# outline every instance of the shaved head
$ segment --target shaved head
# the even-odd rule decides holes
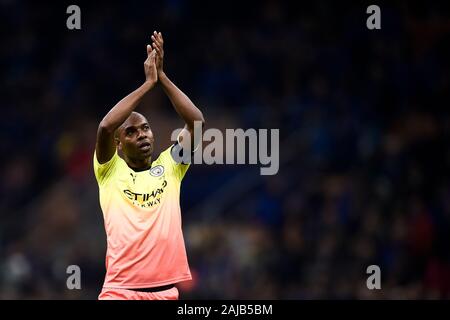
[[[127,163],[135,163],[150,158],[153,151],[154,138],[147,119],[141,114],[137,112],[132,112],[127,119],[123,122],[121,126],[116,129],[114,136],[117,147],[123,154]]]
[[[138,112],[134,111],[133,111],[125,121],[115,130],[114,137],[119,140],[120,132],[125,128],[131,123],[137,120],[142,120],[148,123],[148,121],[145,116]]]

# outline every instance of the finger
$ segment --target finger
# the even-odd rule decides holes
[[[155,48],[158,52],[158,53],[162,51],[162,48],[158,43],[154,42],[152,43],[154,50]]]
[[[149,63],[151,58],[151,54],[149,54],[144,62],[144,64],[148,64]]]
[[[146,59],[144,63],[149,63],[147,62],[151,61],[152,52],[154,51],[151,45],[147,45],[147,52],[148,54]]]
[[[162,47],[163,43],[163,40],[161,32],[158,33],[154,32],[154,34],[152,36],[152,40],[157,41]]]
[[[157,42],[153,42],[152,44],[154,49],[157,49],[158,53],[163,54],[163,50],[162,45],[158,44]]]
[[[158,56],[161,56],[161,52],[160,48],[158,48],[154,43],[153,46],[154,44],[154,48],[156,51]]]
[[[158,40],[157,37],[158,39],[158,34],[155,30],[151,36],[152,40],[154,41]]]
[[[159,40],[157,36],[152,35],[151,38],[153,41],[154,42],[155,42],[160,46],[162,46],[162,44]]]

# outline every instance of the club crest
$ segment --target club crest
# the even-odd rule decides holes
[[[158,165],[154,167],[149,170],[151,176],[157,177],[161,176],[164,172],[164,167],[162,165]]]

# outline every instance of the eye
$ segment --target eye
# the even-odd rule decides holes
[[[148,125],[144,125],[143,128],[146,132],[147,131],[149,130],[149,126]]]
[[[126,133],[126,134],[128,137],[132,136],[133,132],[132,130],[128,130]]]

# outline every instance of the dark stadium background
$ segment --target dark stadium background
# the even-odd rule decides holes
[[[153,30],[161,30],[165,38],[165,68],[168,75],[203,111],[209,128],[280,128],[280,170],[276,176],[260,176],[257,165],[193,165],[182,185],[183,230],[194,280],[180,286],[182,299],[450,299],[450,175],[449,58],[450,29],[449,4],[427,1],[351,2],[329,1],[291,2],[166,1],[80,2],[1,1],[0,6],[1,45],[0,190],[0,299],[96,299],[104,278],[105,237],[97,187],[91,165],[97,125],[109,108],[144,81],[145,47]],[[148,116],[156,138],[156,154],[169,145],[171,131],[183,125],[160,88],[155,89],[138,109]],[[366,288],[366,267],[373,264],[381,266],[382,289],[370,291]],[[72,3],[81,6],[81,30],[66,29],[66,7]],[[82,290],[66,289],[66,267],[75,264],[81,267]],[[380,5],[382,30],[366,29],[366,7],[371,4]]]

